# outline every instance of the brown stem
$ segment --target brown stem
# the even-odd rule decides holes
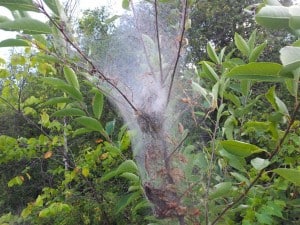
[[[214,225],[222,218],[225,213],[240,201],[247,195],[250,190],[260,178],[265,171],[265,169],[262,169],[255,178],[241,195],[235,200],[226,207],[218,216],[212,223],[212,225]],[[280,140],[276,147],[269,157],[268,158],[269,161],[280,151],[283,144],[288,135],[293,124],[296,118],[297,113],[300,107],[300,103],[297,103],[287,128],[283,136]]]
[[[156,32],[157,46],[158,50],[159,64],[160,74],[161,86],[163,82],[163,75],[162,62],[161,51],[160,40],[159,33],[158,16],[158,9],[157,0],[154,1],[155,15],[155,20]]]
[[[176,58],[173,69],[171,75],[171,79],[169,89],[168,91],[167,104],[169,103],[172,89],[174,81],[175,76],[177,69],[180,57],[181,50],[183,45],[183,41],[185,32],[185,27],[187,16],[188,5],[188,1],[186,0],[184,0],[183,8],[183,12],[181,26],[181,31],[179,39],[179,44],[177,53]]]

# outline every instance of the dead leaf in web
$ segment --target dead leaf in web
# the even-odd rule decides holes
[[[46,159],[51,158],[51,157],[53,153],[52,151],[47,151],[44,155],[44,159]]]
[[[175,168],[171,170],[170,173],[171,176],[175,183],[179,182],[185,178],[184,173],[181,169],[177,168]]]

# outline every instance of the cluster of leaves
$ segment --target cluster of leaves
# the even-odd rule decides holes
[[[299,158],[299,109],[299,42],[295,42],[290,46],[283,47],[280,52],[281,64],[270,62],[256,62],[266,46],[266,42],[256,46],[256,31],[254,31],[247,40],[235,32],[234,39],[235,49],[226,55],[224,47],[218,55],[211,43],[206,44],[209,61],[200,61],[200,67],[195,73],[199,76],[192,83],[193,90],[191,100],[196,120],[200,123],[204,119],[209,121],[210,127],[198,126],[210,136],[209,144],[203,143],[202,161],[206,162],[202,168],[208,175],[203,181],[203,187],[200,193],[205,196],[202,220],[214,224],[220,223],[233,224],[239,223],[246,224],[280,224],[285,223],[298,224],[299,202],[298,198],[300,181]],[[258,23],[268,27],[277,27],[291,29],[297,34],[300,10],[297,6],[285,7],[276,1],[271,1],[262,6],[255,19]],[[283,83],[285,90],[293,100],[294,104],[290,113],[285,103],[276,93],[277,83]],[[267,82],[274,84],[263,94],[252,91],[256,83]],[[242,58],[234,58],[234,51],[238,51]],[[282,17],[281,9],[286,12],[286,18]],[[203,113],[203,108],[206,108],[207,114]],[[200,100],[203,104],[197,104]]]

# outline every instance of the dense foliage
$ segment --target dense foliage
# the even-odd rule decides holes
[[[153,216],[151,204],[145,197],[138,167],[132,157],[131,142],[134,132],[123,124],[106,99],[107,93],[97,87],[87,74],[95,74],[94,68],[84,69],[78,55],[74,54],[74,48],[87,61],[89,56],[103,58],[102,52],[110,51],[109,41],[130,28],[130,21],[126,20],[121,28],[113,22],[119,17],[107,15],[104,9],[85,12],[76,29],[80,32],[79,43],[84,50],[79,50],[70,37],[72,28],[57,22],[65,14],[56,0],[37,1],[48,6],[52,16],[29,0],[10,1],[0,0],[0,5],[19,12],[14,14],[14,21],[0,16],[0,29],[20,31],[19,37],[0,42],[1,47],[24,46],[24,51],[12,54],[7,62],[1,58],[0,81],[0,124],[0,224],[198,224],[299,224],[300,148],[299,86],[300,70],[300,42],[296,41],[286,46],[282,45],[278,59],[267,58],[263,56],[269,45],[261,40],[262,26],[255,29],[250,26],[238,33],[234,28],[226,28],[228,37],[215,35],[223,25],[218,22],[221,15],[217,13],[215,29],[207,14],[226,10],[236,16],[229,18],[240,21],[241,11],[248,3],[242,6],[235,2],[235,10],[226,5],[203,1],[196,2],[192,6],[194,16],[206,9],[206,16],[199,18],[209,21],[209,32],[202,31],[203,24],[193,22],[189,32],[193,50],[192,63],[186,62],[187,68],[182,68],[185,98],[180,99],[185,109],[184,121],[190,132],[182,141],[184,147],[179,150],[184,173],[177,176],[191,182],[182,197],[188,207],[181,209],[184,220],[162,219]],[[254,18],[258,24],[271,29],[283,29],[288,35],[284,41],[291,41],[300,36],[299,15],[300,10],[298,6],[285,7],[275,0],[259,5]],[[29,18],[26,11],[39,11],[49,16],[50,22],[45,23]],[[130,1],[123,0],[123,8],[130,9]],[[205,32],[206,37],[195,38],[200,32]],[[183,133],[185,128],[179,123],[178,128]],[[248,16],[246,22],[255,22]],[[169,1],[157,1],[162,5]]]

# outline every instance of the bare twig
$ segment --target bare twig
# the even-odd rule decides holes
[[[250,190],[256,183],[261,177],[265,171],[265,169],[262,169],[255,178],[240,196],[238,197],[223,210],[211,224],[214,225],[221,219],[226,212],[243,199],[244,199]],[[296,118],[297,113],[300,107],[300,103],[297,103],[294,110],[287,128],[283,136],[280,140],[276,147],[269,157],[268,158],[269,162],[275,155],[277,155],[279,151],[280,151],[283,144],[287,137],[290,132],[292,126]]]
[[[162,63],[161,50],[159,32],[158,15],[158,7],[157,0],[154,1],[155,15],[155,26],[156,32],[157,46],[158,50],[159,64],[160,74],[161,86],[163,82],[163,74]]]
[[[209,223],[209,214],[208,216],[209,210],[209,206],[208,202],[210,187],[212,175],[212,170],[214,165],[213,160],[214,162],[216,148],[215,143],[216,138],[218,129],[219,129],[219,118],[218,118],[214,127],[214,131],[212,135],[212,149],[210,162],[208,171],[206,187],[205,198],[205,217],[206,225],[210,224]],[[224,101],[221,101],[220,105],[222,105],[222,102]]]
[[[180,54],[182,49],[184,37],[185,31],[185,26],[187,18],[188,2],[187,0],[184,0],[183,5],[183,9],[181,23],[181,32],[179,38],[179,44],[177,53],[176,58],[173,69],[171,75],[171,79],[169,89],[168,91],[167,104],[169,103],[172,89],[174,81],[175,76],[177,69],[180,57]]]
[[[65,39],[76,51],[91,67],[92,68],[90,73],[95,74],[99,74],[99,78],[105,81],[106,82],[119,93],[134,111],[136,112],[138,111],[137,109],[124,93],[122,92],[112,80],[105,76],[103,72],[98,69],[95,65],[81,50],[71,39],[65,31],[65,30],[64,26],[61,25],[56,22],[47,12],[44,7],[42,3],[39,3],[38,7],[39,7],[40,12],[44,14],[49,20],[61,33]]]

